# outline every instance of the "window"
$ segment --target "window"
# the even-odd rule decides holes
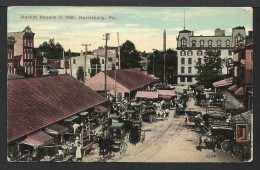
[[[192,69],[192,67],[188,67],[188,73],[191,73]]]
[[[102,59],[102,64],[104,64],[104,59]]]
[[[226,40],[226,47],[230,47],[230,40]]]
[[[212,40],[209,40],[208,43],[208,47],[212,47]]]
[[[202,56],[202,51],[200,50],[198,50],[197,53],[198,56]]]
[[[185,67],[181,67],[181,73],[185,73]]]
[[[217,40],[217,47],[221,47],[221,40]]]
[[[185,58],[181,58],[181,64],[185,64]]]
[[[246,141],[247,139],[247,125],[245,124],[237,124],[236,127],[236,140],[239,141]]]
[[[192,64],[192,58],[188,58],[188,64]]]
[[[73,64],[76,64],[76,59],[73,59]]]
[[[191,56],[193,54],[192,51],[188,51],[187,54],[189,56]]]
[[[231,56],[232,56],[232,50],[228,50],[228,55]]]
[[[194,39],[192,42],[192,47],[196,47],[196,41]]]
[[[201,63],[202,59],[200,58],[198,58],[198,64],[201,65]]]
[[[180,77],[180,82],[185,82],[185,77]]]
[[[181,56],[185,56],[186,54],[184,50],[180,52],[180,54]]]
[[[181,47],[186,47],[187,45],[187,39],[183,37],[181,40]]]
[[[204,40],[200,40],[200,47],[204,47]]]
[[[235,38],[235,45],[237,46],[241,45],[239,44],[244,42],[243,41],[244,38],[240,33],[236,35]]]
[[[192,77],[187,77],[187,82],[192,82]]]

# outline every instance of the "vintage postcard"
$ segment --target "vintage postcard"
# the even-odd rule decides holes
[[[36,6],[9,6],[7,16],[7,41],[8,45],[7,66],[7,161],[12,162],[236,162],[236,163],[253,161],[253,55],[253,32],[252,19],[253,9],[248,7],[109,7]]]

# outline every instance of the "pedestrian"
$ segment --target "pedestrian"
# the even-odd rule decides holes
[[[82,150],[82,146],[79,141],[76,146],[77,147],[76,150],[76,156],[77,162],[81,162],[82,160],[82,153],[81,148]]]

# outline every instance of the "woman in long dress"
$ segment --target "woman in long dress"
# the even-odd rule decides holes
[[[76,150],[76,158],[78,162],[81,162],[82,160],[82,151],[81,153],[82,146],[79,141],[76,146],[77,147]]]

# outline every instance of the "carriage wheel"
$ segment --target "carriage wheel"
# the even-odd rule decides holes
[[[127,149],[127,143],[126,142],[122,142],[119,147],[120,151],[120,154],[123,155],[124,155]]]

